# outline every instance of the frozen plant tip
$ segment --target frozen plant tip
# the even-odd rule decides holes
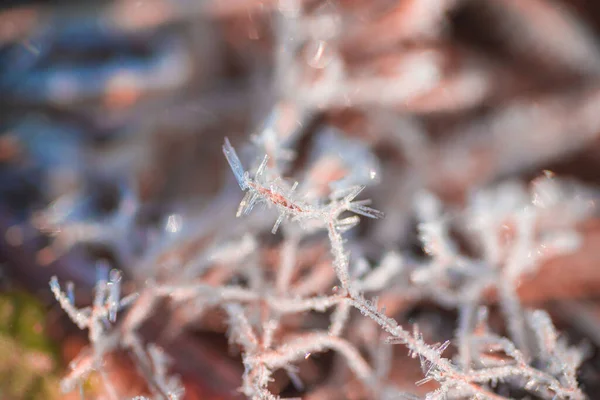
[[[77,308],[74,303],[73,284],[70,282],[67,283],[67,293],[62,291],[57,277],[53,276],[50,281],[50,288],[55,297],[63,309],[74,323],[81,329],[91,328],[94,323],[102,323],[115,322],[117,312],[133,302],[138,295],[134,294],[119,300],[120,282],[121,276],[119,271],[113,269],[109,281],[99,280],[96,287],[96,292],[93,307]]]
[[[272,176],[267,169],[268,157],[265,156],[256,171],[253,178],[244,168],[235,150],[226,137],[223,147],[223,152],[229,164],[240,187],[246,194],[241,202],[236,215],[240,216],[249,214],[257,203],[261,201],[269,206],[275,206],[279,212],[279,216],[272,230],[275,234],[282,222],[287,217],[308,225],[332,226],[341,231],[346,230],[358,223],[356,216],[338,220],[339,216],[345,211],[350,211],[369,218],[383,218],[382,212],[369,207],[370,200],[353,201],[364,188],[364,186],[354,186],[333,192],[330,196],[329,202],[325,204],[310,203],[297,198],[295,191],[298,185],[297,181],[290,187],[280,176]]]
[[[68,392],[74,389],[76,385],[80,385],[92,371],[98,370],[101,374],[107,390],[111,391],[111,385],[106,380],[101,370],[103,354],[111,341],[107,337],[109,333],[110,323],[116,320],[117,312],[131,304],[137,297],[136,293],[120,299],[120,284],[121,276],[120,271],[112,270],[107,280],[108,271],[100,266],[99,271],[99,277],[95,290],[95,294],[92,307],[76,308],[74,300],[73,286],[71,282],[67,283],[67,293],[63,292],[56,276],[52,277],[50,281],[50,289],[61,306],[73,322],[81,329],[88,329],[88,336],[93,348],[91,352],[83,352],[76,360],[71,363],[71,373],[60,383],[64,392]]]

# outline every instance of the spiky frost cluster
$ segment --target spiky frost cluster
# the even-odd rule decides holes
[[[244,170],[240,160],[227,138],[225,140],[223,151],[241,189],[247,192],[242,201],[237,212],[238,217],[250,213],[257,202],[262,201],[271,206],[275,206],[279,212],[279,216],[271,232],[276,233],[279,226],[286,217],[310,227],[317,228],[321,225],[326,227],[330,226],[338,231],[349,229],[358,223],[358,217],[339,218],[343,212],[348,211],[371,218],[383,218],[383,213],[369,207],[370,200],[353,201],[363,190],[365,186],[354,186],[332,192],[330,196],[330,200],[326,205],[312,204],[297,199],[293,192],[297,189],[298,182],[289,187],[279,178],[270,181],[265,178],[265,170],[269,159],[266,155],[251,179],[249,172]]]

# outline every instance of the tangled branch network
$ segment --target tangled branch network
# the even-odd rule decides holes
[[[301,194],[296,183],[290,185],[269,166],[269,157],[263,157],[252,176],[243,166],[233,146],[226,138],[223,152],[241,189],[246,192],[237,212],[237,216],[248,215],[259,203],[275,209],[278,214],[272,233],[284,228],[280,263],[272,274],[253,261],[244,260],[256,246],[253,240],[245,238],[228,249],[221,248],[210,256],[210,260],[237,264],[244,269],[245,283],[212,285],[207,282],[175,282],[150,284],[142,293],[120,299],[120,273],[101,265],[93,307],[75,308],[72,284],[63,293],[55,277],[51,282],[52,291],[61,305],[78,327],[89,330],[91,351],[85,351],[71,366],[73,370],[63,382],[63,390],[69,391],[82,384],[91,372],[98,371],[112,398],[119,398],[104,370],[104,356],[120,348],[131,353],[155,398],[178,399],[183,393],[179,380],[167,376],[166,358],[156,344],[145,345],[137,331],[156,299],[169,298],[176,309],[190,302],[203,311],[215,306],[225,312],[230,340],[240,349],[244,368],[241,392],[252,399],[279,399],[271,390],[277,371],[284,370],[300,389],[302,382],[295,365],[318,353],[334,351],[344,360],[366,398],[411,398],[416,397],[396,385],[390,374],[391,367],[381,348],[390,344],[399,344],[407,347],[410,356],[419,360],[424,375],[417,385],[435,385],[425,398],[507,398],[510,388],[519,388],[542,398],[584,399],[584,395],[578,387],[576,371],[583,358],[583,348],[571,347],[559,336],[546,312],[523,310],[514,289],[515,280],[524,272],[533,270],[549,254],[572,251],[578,247],[577,234],[561,226],[533,228],[557,208],[576,205],[561,191],[562,185],[549,175],[535,181],[529,194],[513,184],[500,189],[510,195],[508,203],[497,192],[482,193],[466,211],[464,217],[478,223],[469,225],[484,235],[482,259],[475,259],[459,253],[450,236],[449,221],[444,217],[440,204],[432,194],[424,193],[419,197],[420,236],[430,260],[409,270],[400,254],[390,252],[375,266],[360,266],[365,260],[352,261],[343,235],[359,223],[358,215],[373,218],[383,218],[383,213],[369,207],[366,200],[355,200],[365,187],[357,186],[333,190],[326,200]],[[366,293],[384,294],[400,291],[407,297],[426,297],[444,306],[459,309],[454,358],[444,356],[452,342],[428,344],[415,324],[411,331],[404,328],[379,305],[377,298],[367,299]],[[312,274],[323,274],[315,268],[308,271],[304,281],[294,282],[296,259],[305,241],[318,236],[320,231],[326,231],[332,256],[331,264],[339,284],[330,295],[310,294],[306,282],[317,282]],[[491,288],[497,290],[510,335],[504,338],[488,328],[488,310],[483,304],[484,293]],[[291,317],[298,315],[310,319],[313,313],[329,315],[330,321],[323,329],[307,328]],[[511,240],[499,240],[497,226],[508,220],[512,221],[514,231]],[[119,311],[126,307],[132,308],[122,324],[113,327]],[[386,340],[373,343],[373,325],[389,336]],[[357,309],[367,320],[353,318],[351,309]]]
[[[191,109],[210,107],[219,140],[225,158],[233,174],[220,196],[206,195],[202,210],[168,205],[157,226],[142,225],[145,201],[135,184],[119,187],[117,205],[104,220],[73,211],[82,199],[70,192],[39,214],[35,226],[51,237],[58,256],[83,243],[101,244],[111,250],[111,261],[100,261],[92,305],[80,308],[73,284],[51,279],[50,287],[59,304],[78,328],[88,331],[89,345],[72,363],[61,389],[85,393],[88,379],[98,376],[107,399],[183,399],[190,375],[198,383],[215,365],[227,396],[260,400],[301,397],[308,400],[337,399],[586,399],[580,372],[592,345],[574,343],[552,313],[524,301],[523,281],[545,274],[544,266],[560,257],[578,254],[586,244],[580,225],[594,217],[598,191],[547,171],[532,179],[546,164],[588,147],[598,137],[597,88],[584,82],[577,92],[552,96],[544,85],[538,99],[514,95],[519,90],[529,94],[531,76],[521,76],[521,64],[505,65],[458,41],[465,32],[448,33],[444,26],[451,9],[460,8],[456,17],[480,21],[479,12],[463,1],[446,1],[350,2],[337,9],[331,2],[233,2],[200,9],[225,28],[237,14],[260,15],[273,24],[273,65],[265,66],[262,57],[245,53],[245,42],[228,44],[249,65],[241,82],[261,80],[265,68],[272,72],[273,99],[261,125],[245,146],[225,126],[238,115],[238,95],[208,97]],[[548,65],[569,73],[557,83],[598,73],[600,56],[587,31],[540,0],[523,2],[488,0],[481,9],[516,24],[526,41],[540,44],[540,54],[525,54],[523,64]],[[155,164],[166,171],[172,158],[155,163],[147,136],[140,134],[127,143],[141,152],[130,158],[127,150],[97,156],[110,177],[123,164],[133,172]],[[116,354],[124,355],[136,365],[137,377],[145,383],[139,393],[127,393],[111,373],[110,360]],[[195,347],[206,332],[229,339],[229,354]],[[511,32],[501,37],[508,54],[523,54]],[[181,174],[182,187],[201,180],[186,163]],[[555,20],[562,35],[541,35],[547,20]],[[598,286],[580,285],[591,298]],[[379,209],[358,197],[368,193]],[[179,141],[187,148],[192,134]]]

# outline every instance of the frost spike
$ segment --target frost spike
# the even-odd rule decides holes
[[[359,195],[365,188],[366,187],[361,185],[357,185],[355,186],[350,186],[352,187],[337,190],[332,193],[332,197],[339,199],[345,199],[343,200],[349,202],[351,201]]]
[[[271,232],[273,233],[271,234],[276,234],[277,231],[280,225],[285,217],[285,214],[283,213],[281,214],[280,214],[273,227]]]
[[[259,197],[256,192],[252,191],[248,191],[240,203],[235,217],[239,217],[242,215],[248,215],[252,210],[256,202]]]
[[[239,185],[242,190],[246,190],[248,187],[247,183],[244,169],[242,164],[235,150],[227,138],[225,138],[225,142],[222,148],[224,154],[230,166]]]
[[[269,159],[268,155],[265,155],[261,163],[257,169],[256,174],[256,176],[261,176],[264,172],[267,165],[268,159]]]
[[[365,205],[371,203],[366,200],[364,201],[360,201],[353,203],[351,203],[348,209],[353,212],[364,216],[369,218],[380,219],[384,217],[384,213],[381,211],[372,208]]]
[[[357,225],[360,222],[360,218],[357,216],[352,216],[347,218],[341,219],[336,221],[335,225],[337,229],[341,232],[345,232]]]
[[[115,322],[117,313],[119,307],[120,291],[120,285],[122,277],[120,271],[114,269],[110,271],[109,294],[108,299],[109,315],[109,319],[111,322]]]
[[[68,281],[66,285],[66,292],[68,299],[73,306],[75,303],[74,288],[74,284],[72,281]]]

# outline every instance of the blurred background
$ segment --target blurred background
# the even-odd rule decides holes
[[[2,2],[0,13],[0,399],[43,399],[76,398],[59,394],[59,382],[69,362],[87,342],[86,335],[69,322],[47,288],[51,276],[76,283],[78,303],[90,304],[98,262],[124,271],[124,292],[133,291],[153,276],[144,265],[157,257],[155,250],[164,243],[165,232],[178,231],[180,223],[193,227],[197,239],[236,229],[233,220],[241,196],[220,149],[227,136],[247,160],[252,151],[243,146],[254,140],[273,153],[282,142],[297,153],[286,174],[297,177],[314,172],[327,183],[336,169],[306,170],[306,165],[324,151],[335,151],[353,174],[371,173],[368,195],[386,214],[385,220],[360,224],[363,254],[374,259],[383,249],[417,249],[411,194],[426,188],[458,208],[474,190],[508,178],[526,182],[546,171],[576,180],[594,191],[600,180],[600,1],[571,0],[154,0]],[[593,214],[581,226],[586,242],[578,256],[552,261],[542,277],[521,288],[523,302],[548,307],[568,332],[600,345],[600,270],[600,225]],[[187,398],[236,398],[242,369],[229,354],[223,332],[207,324],[163,342],[186,386]],[[586,392],[597,394],[600,360],[593,355],[580,371]],[[116,354],[112,362],[125,387],[136,388],[126,356]],[[427,307],[411,310],[425,320],[433,312]],[[98,383],[91,380],[85,389],[93,399]],[[445,314],[437,313],[434,320],[443,326]]]

